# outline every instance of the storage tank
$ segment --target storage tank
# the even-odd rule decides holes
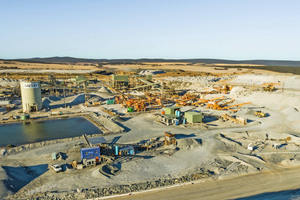
[[[41,91],[40,82],[32,82],[22,81],[20,84],[21,90],[22,104],[23,112],[34,112],[38,111],[42,109],[42,102]]]

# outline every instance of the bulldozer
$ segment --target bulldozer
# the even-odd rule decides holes
[[[265,91],[270,91],[268,92],[275,91],[276,90],[274,86],[270,84],[270,85],[265,86],[267,87],[263,87],[264,92]]]
[[[265,113],[261,111],[257,111],[253,114],[256,116],[260,118],[265,117],[266,117],[266,113]]]

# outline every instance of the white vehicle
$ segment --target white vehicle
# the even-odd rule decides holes
[[[51,164],[51,168],[56,172],[58,172],[62,171],[62,169],[60,165],[56,164],[52,165]]]

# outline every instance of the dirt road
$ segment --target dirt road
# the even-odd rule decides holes
[[[300,188],[300,167],[292,168],[269,172],[254,174],[238,177],[237,178],[220,180],[203,183],[196,184],[157,191],[135,194],[128,196],[113,199],[124,199],[137,200],[141,199],[145,200],[162,199],[168,199],[172,200],[181,199],[187,199],[191,200],[196,199],[203,199],[207,200],[212,199],[234,199],[243,197],[247,197],[259,194],[273,192],[296,189]]]

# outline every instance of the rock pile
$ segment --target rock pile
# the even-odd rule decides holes
[[[134,192],[138,191],[147,190],[155,188],[168,186],[176,184],[184,183],[210,177],[211,173],[206,170],[200,170],[198,173],[186,175],[181,177],[175,178],[161,179],[150,181],[125,185],[117,185],[107,188],[102,188],[82,189],[78,189],[66,192],[61,192],[57,191],[49,192],[36,193],[31,196],[26,196],[25,193],[13,195],[16,199],[25,197],[30,200],[37,199],[43,199],[47,200],[54,199],[68,200],[75,199],[89,199],[101,197],[114,195]],[[27,191],[22,191],[25,192]]]
[[[185,138],[181,139],[178,139],[177,142],[177,147],[181,149],[182,150],[190,150],[198,147],[201,146],[201,142],[198,141],[192,138]]]
[[[5,78],[0,78],[0,86],[5,87],[9,86],[10,87],[16,87],[20,85],[18,84],[20,84],[18,80],[11,79]]]

